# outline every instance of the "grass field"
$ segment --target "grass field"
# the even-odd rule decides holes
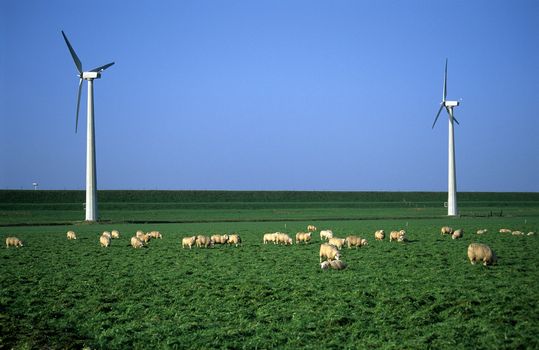
[[[539,349],[539,254],[539,239],[537,235],[521,237],[497,233],[501,227],[537,232],[539,225],[539,205],[533,205],[534,199],[514,197],[512,201],[476,199],[480,206],[462,204],[465,217],[448,219],[433,205],[387,205],[401,200],[355,202],[349,199],[327,201],[336,204],[313,206],[313,202],[289,201],[278,202],[238,201],[224,209],[205,200],[203,207],[178,208],[165,201],[153,203],[149,209],[136,200],[101,213],[119,215],[102,224],[69,223],[80,219],[81,213],[74,220],[69,210],[49,209],[59,202],[35,204],[24,200],[0,203],[0,237],[13,235],[23,239],[25,247],[0,249],[3,270],[0,279],[0,349],[53,348],[248,348],[360,348]],[[356,250],[343,249],[342,258],[349,266],[344,271],[321,271],[318,262],[319,239],[308,245],[279,246],[262,244],[262,233],[280,231],[294,235],[308,224],[332,229],[338,237],[354,233],[366,237],[370,245]],[[188,235],[239,232],[244,242],[240,247],[217,246],[211,249],[181,249],[181,238]],[[465,249],[472,242],[487,243],[497,252],[499,260],[496,266],[469,265]],[[136,250],[129,247],[129,239],[137,229],[161,231],[164,239],[151,241],[146,249]],[[409,242],[405,244],[374,240],[373,234],[376,229],[392,230],[407,229]],[[98,243],[100,232],[118,228],[123,235],[108,248],[101,248]],[[445,225],[465,229],[464,239],[456,241],[440,236],[439,229]],[[74,228],[79,238],[68,242],[64,233]],[[480,227],[490,231],[481,237],[474,234]],[[28,210],[29,215],[18,216],[18,210]],[[491,212],[503,212],[502,217],[487,215]],[[54,222],[59,225],[38,225]]]

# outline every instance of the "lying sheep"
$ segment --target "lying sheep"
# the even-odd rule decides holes
[[[312,236],[312,232],[304,233],[306,232],[298,232],[296,235],[296,244],[299,244],[300,242],[309,243],[311,240]]]
[[[134,236],[133,236],[130,241],[131,246],[136,249],[137,248],[142,248],[144,245],[143,241],[141,241],[138,237]]]
[[[441,228],[441,235],[449,234],[450,236],[453,232],[453,228],[446,226],[445,226]]]
[[[227,241],[229,245],[230,245],[234,244],[236,247],[241,244],[241,239],[239,235],[235,234],[230,234]]]
[[[521,236],[526,235],[521,231],[520,231],[516,230],[518,231],[513,231],[511,234],[514,236]]]
[[[190,237],[186,237],[182,239],[182,248],[189,247],[190,250],[192,247],[195,243],[197,237],[196,236],[192,236]]]
[[[479,235],[481,235],[486,233],[489,231],[486,229],[480,229],[475,232]]]
[[[535,235],[535,232],[528,232],[527,235],[530,236]]]
[[[227,234],[223,235],[213,235],[212,234],[211,239],[214,243],[215,244],[226,244],[229,238]]]
[[[337,270],[341,270],[347,267],[347,265],[343,262],[339,260],[333,260],[331,261],[323,261],[320,265],[321,269],[326,270],[329,268],[331,268]]]
[[[74,231],[67,231],[67,239],[70,240],[75,240],[77,239],[76,235]]]
[[[499,233],[511,233],[512,231],[511,229],[503,228],[499,230]]]
[[[111,237],[114,239],[118,239],[120,238],[120,234],[118,230],[112,230],[111,233]]]
[[[310,232],[312,232],[317,231],[317,227],[316,227],[313,225],[308,225],[307,227],[307,231]]]
[[[467,253],[469,259],[471,264],[475,264],[478,261],[482,261],[485,266],[494,264],[497,260],[497,257],[493,250],[488,246],[483,244],[477,243],[473,243],[468,246]]]
[[[327,243],[323,243],[320,247],[319,258],[320,256],[320,263],[322,263],[322,259],[324,258],[329,261],[334,260],[340,260],[340,253],[338,249],[334,246]]]
[[[19,238],[15,237],[7,237],[5,241],[6,245],[6,249],[7,248],[11,246],[18,247],[23,247],[22,241]]]
[[[343,245],[345,244],[346,239],[336,238],[337,237],[333,237],[329,239],[328,243],[337,247],[337,249],[341,250]]]
[[[110,237],[105,235],[101,235],[99,240],[101,247],[109,247],[110,243]]]
[[[464,233],[462,229],[457,229],[459,230],[455,230],[452,235],[452,239],[459,239],[463,237],[463,233]]]
[[[160,232],[158,231],[152,231],[149,233],[151,238],[156,239],[162,239],[162,236]]]
[[[320,231],[320,239],[323,240],[328,240],[333,237],[333,232],[330,230],[324,230]]]
[[[199,248],[203,246],[206,248],[213,246],[213,241],[211,241],[210,237],[202,235],[198,235],[195,242],[197,247],[199,247]]]
[[[377,230],[374,235],[375,235],[375,239],[378,240],[383,240],[385,237],[385,231],[383,230]]]

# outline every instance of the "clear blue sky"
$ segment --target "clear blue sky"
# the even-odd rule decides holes
[[[83,189],[85,184],[86,124],[86,82],[84,86],[78,134],[74,132],[77,83],[76,68],[59,31],[65,31],[87,70],[112,61],[117,62],[95,82],[95,106],[98,189],[336,190],[447,191],[447,118],[441,118],[433,131],[431,126],[441,99],[445,57],[449,58],[448,99],[464,99],[454,112],[461,125],[456,127],[457,179],[458,191],[539,191],[539,1],[132,1],[43,1],[5,0],[0,2],[0,188],[32,188],[32,182],[38,181],[41,189]]]

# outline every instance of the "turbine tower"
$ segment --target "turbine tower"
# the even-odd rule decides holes
[[[443,91],[443,96],[441,104],[433,124],[432,127],[433,129],[444,106],[448,114],[449,119],[448,152],[448,199],[447,204],[448,212],[448,216],[454,216],[458,215],[456,188],[457,187],[456,180],[455,150],[454,139],[454,126],[453,122],[459,123],[455,117],[454,119],[453,108],[459,105],[459,101],[452,101],[446,100],[447,94],[447,65],[448,61],[446,57]]]
[[[67,45],[78,71],[79,83],[77,100],[76,123],[75,132],[77,132],[78,126],[78,119],[82,85],[82,81],[86,80],[88,84],[87,111],[87,146],[86,169],[86,196],[85,209],[86,211],[85,220],[91,222],[97,221],[98,217],[97,198],[96,192],[97,190],[96,167],[95,146],[94,115],[93,84],[93,80],[101,78],[101,72],[114,64],[113,62],[107,64],[88,71],[83,71],[81,62],[63,31],[62,32],[63,37]]]

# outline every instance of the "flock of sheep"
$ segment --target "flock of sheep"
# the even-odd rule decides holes
[[[352,235],[342,238],[336,238],[331,230],[321,230],[319,234],[321,243],[319,254],[321,269],[330,269],[341,270],[347,266],[341,259],[340,251],[345,244],[349,249],[353,247],[357,248],[369,245],[367,239]],[[238,246],[243,242],[238,234],[216,235],[211,236],[199,235],[182,238],[182,248],[203,247],[208,248],[218,244],[225,244]],[[486,266],[496,263],[497,259],[495,252],[488,246],[480,243],[472,243],[468,246],[467,254],[471,264],[481,262]],[[161,239],[163,235],[158,231],[144,232],[139,230],[130,240],[131,246],[136,249],[146,246],[151,239]],[[292,245],[293,241],[288,234],[280,232],[263,234],[263,244],[271,243],[275,244]],[[296,244],[307,244],[311,242],[313,232],[318,230],[314,225],[307,225],[307,232],[298,232],[295,237]],[[109,247],[112,239],[120,238],[119,230],[103,231],[98,241],[102,247]],[[461,239],[465,232],[461,229],[454,230],[450,227],[445,226],[441,228],[441,235],[451,235],[452,239]],[[389,241],[407,242],[406,230],[399,231],[391,231],[389,235]],[[16,237],[7,237],[5,241],[7,247],[23,247],[22,241]],[[536,232],[529,232],[515,231],[504,228],[498,232],[520,236],[531,236]],[[375,240],[385,240],[385,230],[377,230],[374,234]],[[77,239],[75,231],[67,231],[67,240]],[[475,232],[479,235],[487,233],[488,229],[481,229]]]

